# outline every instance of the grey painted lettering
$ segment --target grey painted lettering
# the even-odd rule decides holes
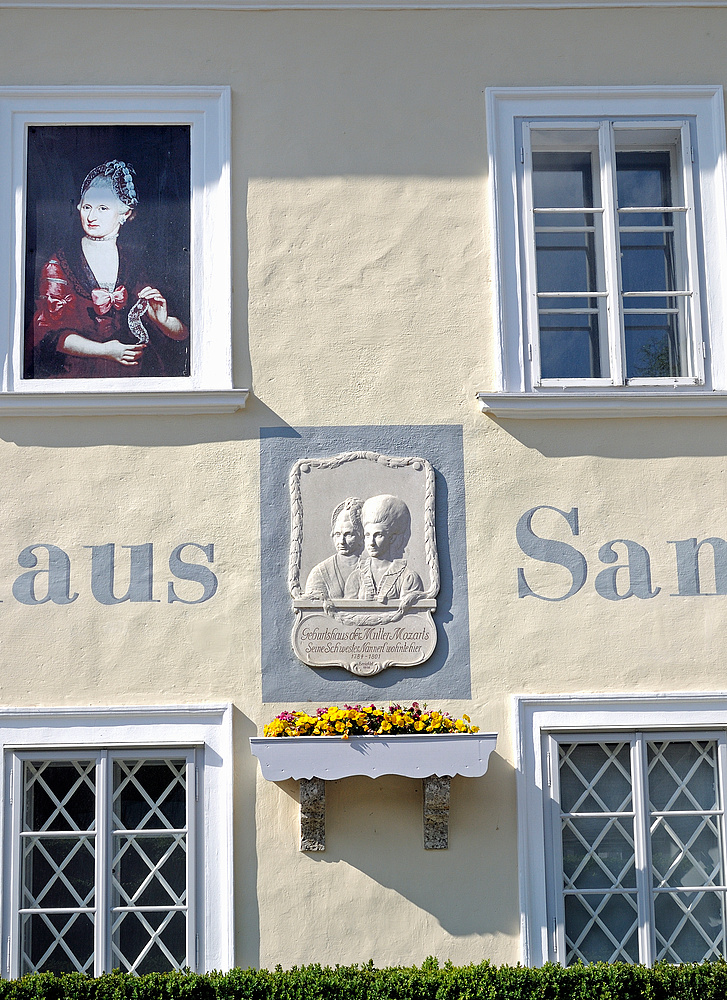
[[[727,594],[727,541],[717,537],[710,537],[698,542],[696,538],[692,538],[666,542],[675,546],[677,569],[678,592],[669,596],[714,596]],[[700,587],[699,560],[699,552],[702,546],[707,544],[712,547],[714,559],[715,594],[704,595]]]
[[[129,601],[133,603],[155,602],[152,594],[153,586],[153,543],[147,543],[120,547],[130,550],[129,577],[129,585],[125,594],[119,598],[114,595],[115,569],[115,543],[108,544],[85,547],[92,549],[91,578],[91,590],[95,600],[104,605],[114,605]]]
[[[617,539],[604,544],[600,549],[598,555],[601,562],[608,564],[617,563],[619,557],[612,547],[617,544],[626,546],[627,562],[599,572],[595,580],[595,588],[599,595],[610,601],[619,601],[634,596],[640,599],[649,599],[655,597],[660,591],[659,587],[652,589],[651,582],[650,559],[648,551],[639,543],[626,539]],[[619,571],[626,571],[628,575],[629,587],[624,593],[619,593],[617,586],[617,579]]]
[[[70,594],[70,560],[65,551],[54,545],[42,543],[25,547],[18,556],[19,565],[30,570],[17,577],[13,584],[12,591],[15,598],[19,603],[30,606],[40,605],[50,601],[59,605],[69,604],[77,599],[79,593]],[[44,597],[40,598],[36,595],[36,583],[41,574],[47,575],[47,591]],[[39,549],[46,549],[48,556],[48,566],[44,569],[34,569],[38,564],[38,558],[34,552]]]
[[[526,580],[523,568],[518,568],[518,598],[532,596],[544,601],[556,602],[565,600],[577,593],[585,583],[587,575],[587,561],[579,550],[564,542],[552,539],[545,539],[535,535],[532,529],[532,518],[539,510],[550,510],[562,516],[568,524],[574,537],[579,534],[578,517],[578,509],[574,507],[568,513],[557,508],[543,505],[533,508],[521,516],[516,527],[516,539],[522,551],[527,555],[536,560],[563,566],[571,575],[572,581],[569,590],[561,597],[551,597],[536,593],[531,589]]]
[[[203,588],[203,594],[195,600],[188,600],[178,596],[175,591],[173,582],[168,582],[168,603],[200,604],[212,598],[217,591],[218,580],[215,574],[205,566],[195,563],[185,562],[181,557],[182,551],[188,547],[195,548],[203,552],[209,563],[214,562],[214,544],[203,545],[195,543],[182,543],[175,548],[169,557],[169,568],[173,575],[181,580],[189,580],[200,584]]]

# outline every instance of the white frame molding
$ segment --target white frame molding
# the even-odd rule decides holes
[[[200,0],[132,0],[126,3],[121,0],[0,0],[0,8],[110,9],[233,10],[287,10],[310,9],[333,10],[357,9],[368,10],[437,10],[441,9],[528,10],[661,8],[687,7],[720,8],[727,6],[727,0],[543,0],[438,0],[415,0],[414,4],[402,0],[292,0],[214,0],[210,4]]]
[[[2,754],[3,778],[0,790],[0,884],[3,888],[1,975],[6,979],[18,975],[11,956],[17,960],[17,927],[13,926],[13,892],[8,890],[12,876],[12,812],[5,797],[10,795],[11,767],[16,752],[35,751],[42,753],[107,749],[151,750],[195,749],[198,769],[196,828],[190,831],[190,842],[197,842],[197,885],[189,888],[197,901],[197,971],[228,970],[234,965],[234,911],[232,818],[233,778],[232,713],[231,705],[204,705],[138,708],[52,709],[0,709],[0,750]]]
[[[570,733],[647,731],[677,733],[681,731],[727,729],[727,692],[721,693],[693,693],[536,696],[513,696],[518,815],[518,861],[521,928],[521,959],[528,966],[540,966],[549,960],[548,923],[546,872],[547,868],[544,811],[544,740],[550,733]]]
[[[625,387],[596,392],[572,391],[526,393],[480,392],[476,394],[481,411],[487,415],[497,419],[572,419],[593,418],[702,417],[727,415],[727,392],[710,392],[691,390],[643,391]]]
[[[695,400],[698,395],[708,396],[710,388],[720,393],[722,406],[727,410],[727,303],[721,275],[727,266],[727,178],[725,174],[725,151],[727,147],[722,86],[495,88],[487,89],[487,127],[490,191],[494,213],[493,235],[496,272],[493,321],[496,334],[496,390],[476,394],[484,412],[499,416],[542,416],[606,415],[604,401],[611,396],[614,410],[638,408],[658,393],[659,414],[682,412],[681,399]],[[699,393],[691,386],[676,386],[665,391],[662,384],[651,389],[623,387],[532,387],[525,357],[526,335],[524,264],[521,245],[520,142],[516,129],[520,121],[539,118],[563,122],[614,118],[660,122],[692,121],[695,137],[695,171],[701,230],[701,259],[702,323],[705,333],[708,372],[705,387]]]
[[[168,406],[173,413],[231,411],[244,407],[247,391],[232,388],[231,322],[230,149],[230,89],[226,87],[149,87],[0,87],[0,229],[11,237],[0,244],[0,302],[8,304],[0,317],[0,413],[28,414],[97,414],[107,412],[155,412]],[[191,142],[191,372],[190,377],[94,379],[22,379],[24,297],[26,140],[29,125],[72,125],[147,124],[190,125]]]

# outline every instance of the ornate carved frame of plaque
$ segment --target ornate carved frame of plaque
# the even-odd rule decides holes
[[[293,466],[290,476],[291,508],[291,534],[289,584],[295,618],[291,646],[299,659],[313,667],[339,666],[359,676],[372,676],[391,666],[412,667],[425,662],[434,652],[438,636],[432,616],[440,583],[435,530],[435,476],[431,464],[419,457],[392,457],[369,451],[355,451],[320,459],[302,459]]]

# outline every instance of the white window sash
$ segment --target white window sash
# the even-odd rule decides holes
[[[21,883],[19,846],[22,800],[22,759],[95,759],[106,750],[109,763],[116,755],[147,759],[189,754],[186,767],[188,807],[187,856],[187,905],[188,909],[187,942],[189,965],[198,971],[225,970],[234,966],[234,894],[232,840],[233,769],[231,707],[214,705],[134,709],[119,708],[36,710],[0,710],[0,750],[4,761],[0,805],[1,866],[2,902],[2,949],[0,953],[0,976],[14,979],[20,967],[19,922],[16,915]],[[110,967],[111,932],[108,927],[105,948],[97,951],[95,968]],[[105,832],[107,857],[111,858],[110,825]],[[111,796],[111,781],[106,781],[106,796]]]
[[[535,967],[555,958],[565,961],[565,943],[562,913],[556,900],[562,895],[562,861],[560,823],[554,821],[553,812],[559,813],[558,763],[557,744],[564,742],[636,741],[636,734],[643,734],[641,743],[695,738],[717,742],[722,820],[724,825],[727,812],[727,697],[723,694],[632,694],[607,696],[514,696],[516,755],[518,787],[518,860],[521,918],[521,961]],[[650,860],[647,802],[643,802],[644,832],[634,834],[642,839],[637,852],[637,886],[646,890],[651,908]],[[655,946],[652,930],[653,919],[640,918],[640,945],[645,961],[653,961]],[[632,760],[634,795],[645,796],[644,762]],[[727,881],[727,857],[722,857],[723,869]],[[727,845],[723,838],[722,853],[727,852]]]
[[[629,390],[690,390],[696,387],[721,392],[727,390],[727,294],[722,277],[727,266],[727,159],[722,86],[658,86],[624,87],[487,88],[487,127],[493,219],[494,260],[496,265],[493,302],[496,339],[496,393],[525,393],[528,399],[576,388],[583,395],[584,412],[589,406],[588,395],[600,399],[608,389],[628,395]],[[691,282],[693,324],[688,332],[691,338],[690,373],[686,377],[629,381],[627,385],[613,385],[610,380],[536,385],[530,355],[532,348],[526,285],[527,256],[522,224],[522,122],[531,126],[540,118],[546,127],[576,130],[580,122],[613,121],[618,129],[636,121],[668,128],[689,121],[691,136],[688,149],[683,148],[681,157],[687,184],[699,197],[699,217],[695,214],[686,225],[688,259],[699,266]]]
[[[195,831],[197,820],[194,797],[195,785],[195,749],[169,748],[130,747],[112,752],[102,748],[95,753],[28,750],[13,753],[12,771],[19,794],[13,797],[13,810],[17,815],[12,822],[15,835],[11,846],[13,870],[18,872],[18,879],[13,884],[14,959],[11,965],[13,977],[22,975],[20,948],[21,937],[22,843],[21,829],[25,797],[23,766],[27,760],[58,761],[93,761],[95,765],[95,827],[88,834],[95,843],[95,887],[93,912],[94,918],[94,975],[98,976],[114,967],[112,948],[112,927],[117,909],[112,906],[112,890],[111,867],[114,854],[113,805],[113,763],[121,757],[145,761],[173,757],[185,758],[186,838],[186,904],[184,909],[186,921],[185,959],[181,965],[195,969],[196,926],[194,902],[194,888],[196,881]],[[123,909],[134,913],[138,907],[130,906]],[[38,913],[48,909],[40,905]]]
[[[695,218],[696,208],[691,161],[690,125],[685,121],[622,121],[600,120],[571,122],[542,120],[522,122],[522,169],[520,189],[522,204],[523,254],[525,263],[526,307],[526,332],[531,384],[535,387],[567,388],[572,387],[687,385],[704,384],[704,375]],[[604,285],[591,294],[572,295],[576,298],[597,300],[600,354],[603,363],[608,359],[609,376],[575,378],[543,377],[541,373],[539,296],[537,284],[536,215],[532,197],[532,167],[533,133],[583,132],[597,137],[597,160],[593,165],[593,213],[595,226],[594,241],[597,274]],[[629,294],[622,291],[616,193],[616,134],[630,133],[647,138],[633,147],[638,149],[665,148],[658,135],[679,135],[679,163],[672,162],[672,190],[684,199],[685,234],[674,233],[674,243],[678,276],[686,276],[686,288],[674,290],[671,297],[679,299],[680,356],[687,372],[679,376],[627,378],[625,361],[626,357],[625,316]],[[568,149],[568,144],[554,141],[537,148]],[[549,298],[555,298],[566,293],[555,293]]]

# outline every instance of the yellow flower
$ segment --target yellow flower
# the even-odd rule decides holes
[[[304,711],[289,711],[282,713],[286,718],[277,718],[264,725],[263,732],[266,737],[290,737],[312,735],[338,735],[347,740],[350,733],[376,734],[421,733],[435,734],[455,732],[478,733],[480,728],[471,725],[470,717],[466,714],[460,719],[453,719],[445,713],[434,711],[420,713],[419,708],[408,710],[397,707],[389,711],[370,705],[357,708],[341,708],[333,705],[313,716]]]

